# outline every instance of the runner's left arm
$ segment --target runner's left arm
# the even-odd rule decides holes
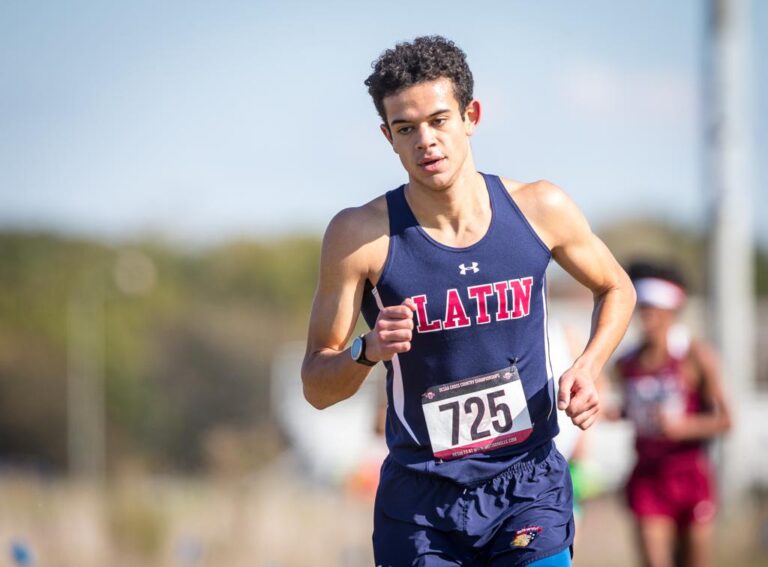
[[[629,323],[635,303],[635,291],[628,276],[605,245],[592,231],[581,211],[565,193],[553,184],[543,181],[531,185],[532,195],[527,198],[530,214],[537,230],[551,249],[553,257],[571,276],[592,291],[594,299],[591,333],[586,347],[573,364],[560,378],[558,407],[568,415],[577,426],[586,429],[594,423],[600,410],[595,380],[622,338]]]

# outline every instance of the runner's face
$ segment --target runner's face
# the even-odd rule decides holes
[[[470,152],[469,140],[479,119],[480,109],[478,101],[472,101],[462,116],[454,91],[452,81],[444,77],[436,80],[420,83],[384,98],[383,102],[388,123],[380,128],[393,147],[412,181],[436,190],[452,186],[460,173]]]
[[[638,309],[639,316],[642,330],[646,337],[652,337],[665,338],[675,319],[676,311],[671,309],[667,309],[641,304]]]

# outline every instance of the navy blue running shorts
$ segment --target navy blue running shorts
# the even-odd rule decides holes
[[[526,457],[495,477],[474,485],[461,485],[447,479],[410,470],[388,458],[383,462],[375,506],[373,544],[376,567],[454,567],[458,566],[517,567],[560,554],[572,545],[574,536],[572,488],[567,462],[550,441],[529,453]]]

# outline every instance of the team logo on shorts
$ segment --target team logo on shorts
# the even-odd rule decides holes
[[[516,531],[513,540],[510,545],[513,547],[526,547],[531,544],[536,537],[543,531],[543,528],[539,526],[534,526],[530,527],[527,527]]]

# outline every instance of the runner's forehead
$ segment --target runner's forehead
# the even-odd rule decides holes
[[[426,118],[442,112],[458,111],[458,105],[452,82],[448,79],[441,78],[436,80],[420,83],[404,89],[384,98],[383,102],[387,116],[392,124],[407,121],[414,121]]]

